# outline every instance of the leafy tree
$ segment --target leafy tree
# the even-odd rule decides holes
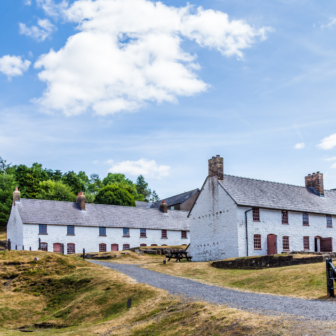
[[[136,185],[137,193],[143,195],[144,199],[147,201],[151,200],[150,199],[151,191],[148,187],[148,183],[146,182],[144,177],[141,175],[137,177]]]
[[[29,168],[27,173],[23,190],[23,196],[29,198],[37,198],[38,195],[40,190],[40,184],[39,186],[40,181],[39,178],[40,176],[39,171],[34,168]]]
[[[104,178],[102,182],[104,186],[111,185],[116,183],[120,183],[126,185],[133,185],[134,183],[130,179],[126,178],[124,174],[116,173],[108,173],[108,175]]]
[[[13,197],[13,192],[15,188],[16,184],[16,182],[14,176],[9,174],[1,173],[0,176],[0,227],[5,227],[7,224],[11,209]]]
[[[125,206],[135,206],[135,202],[134,197],[125,187],[125,185],[119,184],[111,184],[113,185],[108,185],[104,187],[100,190],[96,196],[95,201],[95,203],[100,204],[122,205]]]
[[[160,199],[155,190],[153,190],[152,194],[151,192],[150,202],[154,202],[152,203],[159,201]]]
[[[97,194],[99,190],[103,187],[103,184],[101,180],[100,179],[98,174],[91,174],[90,177],[90,182],[88,186],[88,192],[89,192],[93,194]]]
[[[22,194],[23,196],[25,193],[26,180],[28,172],[28,167],[24,165],[20,165],[16,167],[15,174],[15,178],[18,183],[18,187]]]
[[[56,181],[48,180],[47,181],[43,181],[39,183],[40,190],[37,196],[38,199],[52,200],[61,201],[67,201],[74,202],[76,198],[76,196],[73,192],[70,186],[69,186],[65,184],[60,181]]]
[[[7,169],[9,169],[11,165],[11,162],[10,164],[6,164],[7,161],[3,159],[0,156],[0,174],[2,173],[6,173]]]
[[[60,181],[61,180],[63,175],[61,171],[59,170],[45,169],[45,173],[46,172],[48,176],[48,180],[56,181]]]
[[[62,182],[66,184],[71,187],[72,191],[76,194],[78,194],[78,192],[85,191],[85,186],[81,179],[79,178],[75,172],[71,171],[65,173],[62,178]]]

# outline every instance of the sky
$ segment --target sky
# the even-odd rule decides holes
[[[162,198],[200,187],[207,175],[208,159],[216,155],[223,156],[225,174],[299,185],[303,185],[305,175],[318,171],[323,172],[326,189],[336,188],[336,6],[334,1],[274,0],[217,0],[197,1],[95,0],[54,1],[50,0],[13,0],[0,2],[0,157],[14,164],[42,163],[44,168],[79,171],[83,170],[88,174],[97,173],[103,178],[109,172],[121,172],[134,181],[139,174],[144,175],[150,186]]]

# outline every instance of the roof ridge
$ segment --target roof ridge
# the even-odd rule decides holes
[[[183,194],[190,193],[190,192],[198,190],[200,188],[194,188],[196,189],[192,189],[192,190],[181,193],[175,195],[160,199],[160,200],[153,203],[151,204],[155,204],[163,200],[164,200],[178,196]]]

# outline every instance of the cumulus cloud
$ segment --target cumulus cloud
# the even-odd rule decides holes
[[[295,144],[294,148],[297,149],[301,149],[305,148],[305,144],[306,143],[303,142]]]
[[[48,19],[39,19],[38,22],[38,26],[34,26],[28,27],[24,24],[19,22],[20,34],[25,35],[31,37],[39,42],[45,41],[44,40],[48,37],[49,37],[56,28]]]
[[[137,161],[125,161],[114,163],[108,172],[115,173],[122,173],[134,176],[142,175],[146,177],[156,178],[160,178],[169,175],[170,171],[170,167],[166,165],[160,165],[154,160],[141,159]],[[113,160],[109,160],[110,163]]]
[[[24,71],[27,71],[31,63],[30,61],[26,60],[23,61],[20,56],[14,56],[6,55],[1,58],[0,59],[0,72],[1,72],[9,77],[7,78],[9,78],[22,75]]]
[[[329,136],[324,138],[317,146],[319,148],[325,150],[331,149],[336,146],[336,133],[333,134]]]
[[[219,51],[223,56],[243,58],[243,50],[252,46],[256,41],[265,39],[267,28],[256,29],[242,20],[230,20],[226,13],[189,6],[179,8],[166,6],[162,3],[145,0],[77,0],[66,8],[65,1],[56,5],[50,0],[39,0],[40,5],[52,14],[56,11],[64,21],[77,24],[78,33],[70,37],[63,48],[58,51],[51,50],[48,54],[42,55],[35,64],[35,68],[40,69],[39,79],[47,83],[47,88],[42,98],[35,100],[46,110],[61,111],[67,115],[76,115],[92,109],[97,115],[105,115],[123,111],[134,111],[147,102],[176,102],[178,96],[191,96],[207,90],[208,85],[198,78],[196,72],[200,65],[196,62],[197,55],[183,51],[181,43],[185,40],[192,40],[201,46]]]

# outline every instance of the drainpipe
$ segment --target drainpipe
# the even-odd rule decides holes
[[[245,219],[246,235],[246,256],[248,256],[248,225],[247,216],[247,212],[252,211],[252,207],[251,209],[245,211]]]

